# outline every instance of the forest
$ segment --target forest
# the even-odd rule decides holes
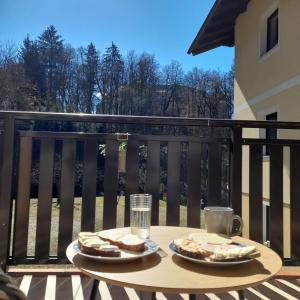
[[[233,109],[233,79],[234,67],[228,72],[222,72],[214,70],[206,70],[196,67],[186,73],[179,62],[173,60],[167,65],[160,65],[155,56],[146,52],[139,54],[132,50],[123,55],[117,45],[113,42],[101,52],[92,42],[88,45],[76,49],[66,42],[55,27],[51,25],[42,32],[36,39],[31,39],[27,34],[21,45],[17,46],[12,42],[0,42],[0,110],[23,110],[27,111],[91,113],[106,114],[193,117],[226,118],[231,118]]]

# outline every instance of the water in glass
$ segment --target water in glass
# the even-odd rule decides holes
[[[151,212],[151,208],[152,196],[148,194],[134,194],[130,196],[130,220],[131,230],[132,234],[138,235],[141,238],[145,238],[143,239],[149,238],[150,234]]]

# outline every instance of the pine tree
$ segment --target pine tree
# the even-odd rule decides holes
[[[88,113],[92,113],[94,111],[95,93],[95,87],[98,74],[99,57],[96,48],[93,43],[90,43],[87,48],[85,52],[84,76],[84,81],[83,86],[84,90],[85,98],[84,112]]]
[[[124,69],[124,62],[122,57],[117,46],[113,42],[110,47],[106,48],[105,54],[104,54],[101,62],[100,75],[100,80],[98,81],[98,85],[100,92],[102,96],[102,107],[101,111],[104,113],[113,114],[119,114],[119,105],[118,100],[119,90],[121,87],[123,81]]]
[[[63,41],[57,31],[55,27],[51,25],[39,36],[38,40],[38,44],[41,56],[41,61],[45,71],[46,84],[47,88],[47,95],[46,110],[48,111],[52,110],[59,111],[59,106],[57,102],[57,91],[59,82],[58,81],[58,65],[62,62],[64,50],[63,45]]]
[[[26,77],[31,81],[31,83],[35,85],[38,91],[42,98],[45,98],[46,92],[46,84],[45,73],[44,69],[42,65],[39,49],[37,42],[30,39],[28,35],[23,41],[23,45],[21,46],[19,58],[20,62],[23,66]]]

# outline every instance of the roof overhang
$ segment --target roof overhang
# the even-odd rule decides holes
[[[250,0],[216,0],[206,19],[203,24],[194,40],[191,45],[188,51],[188,54],[196,55],[215,48],[221,46],[227,46],[231,47],[234,46],[234,29],[236,18],[247,9],[247,5]]]

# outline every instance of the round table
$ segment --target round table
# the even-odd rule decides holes
[[[169,249],[169,245],[172,240],[182,237],[187,237],[190,233],[199,232],[203,232],[203,230],[194,228],[162,226],[152,226],[150,233],[150,238],[159,245],[160,249],[166,255],[153,254],[147,257],[130,262],[114,264],[99,263],[95,260],[84,257],[75,253],[71,246],[68,247],[66,253],[69,260],[85,274],[95,279],[114,285],[133,288],[142,291],[170,293],[184,293],[193,294],[216,293],[226,292],[234,290],[239,291],[248,287],[254,286],[273,277],[282,268],[282,262],[279,256],[272,250],[256,242],[240,237],[233,237],[234,241],[242,244],[255,246],[261,253],[260,257],[250,262],[244,264],[226,267],[209,267],[196,264],[177,256]],[[129,232],[130,228],[124,228],[124,230]]]

